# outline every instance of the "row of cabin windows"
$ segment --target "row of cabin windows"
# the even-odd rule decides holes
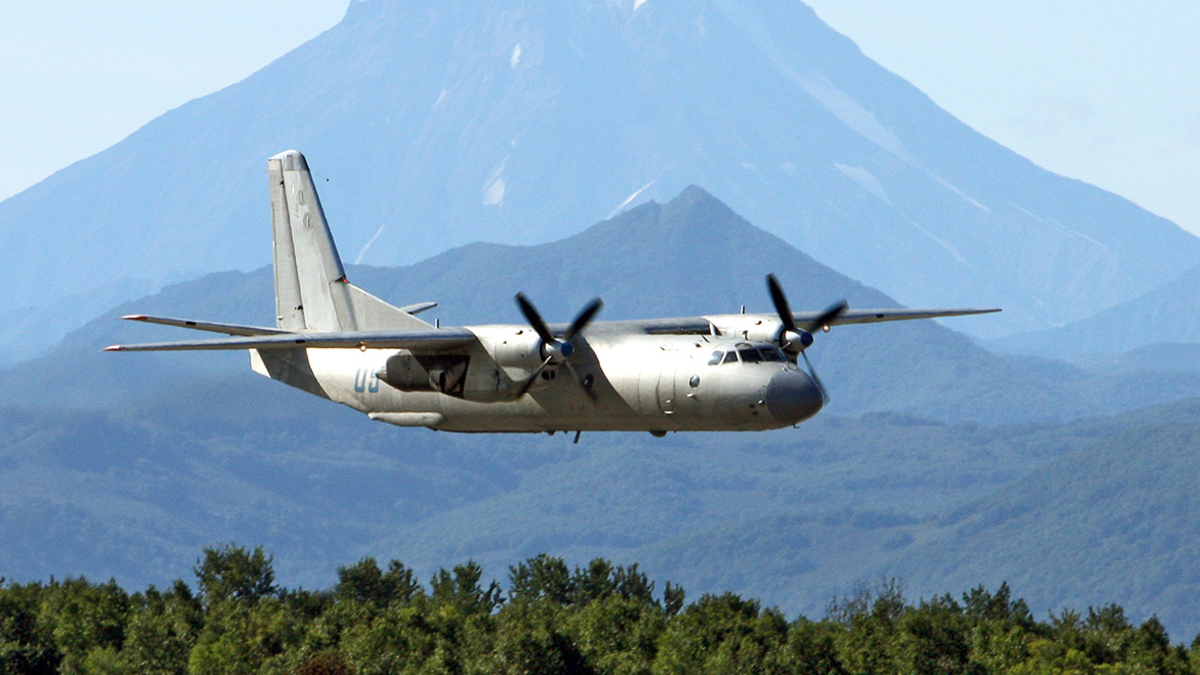
[[[735,363],[739,361],[743,363],[776,362],[787,362],[786,358],[778,347],[770,346],[751,347],[738,345],[738,349],[714,351],[707,365],[717,365],[723,363]]]

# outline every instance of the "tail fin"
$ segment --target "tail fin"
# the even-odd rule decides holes
[[[275,286],[278,327],[291,331],[305,330],[327,332],[341,331],[426,328],[430,325],[348,283],[304,156],[299,151],[289,150],[270,158],[268,162],[273,231]]]

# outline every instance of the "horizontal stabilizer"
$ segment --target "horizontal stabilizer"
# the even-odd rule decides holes
[[[399,308],[399,311],[413,315],[432,309],[438,306],[437,302],[428,301],[424,302],[416,303]]]
[[[314,333],[292,333],[204,340],[109,346],[103,351],[160,351],[305,349],[316,348],[402,349],[436,351],[447,351],[468,347],[477,340],[475,334],[463,328],[448,328],[417,331],[369,331]]]
[[[221,333],[234,336],[258,336],[282,334],[286,334],[290,331],[275,328],[188,320],[158,317],[136,314],[122,316],[122,320],[127,320],[210,332]]]

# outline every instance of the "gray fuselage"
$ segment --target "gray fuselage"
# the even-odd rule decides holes
[[[569,362],[547,368],[524,396],[512,397],[539,362],[535,338],[527,326],[492,325],[467,327],[480,338],[462,371],[457,373],[453,393],[424,390],[403,390],[387,383],[388,360],[404,354],[404,350],[356,350],[308,349],[308,363],[326,396],[380,420],[404,426],[427,426],[441,430],[471,432],[532,432],[612,430],[644,431],[761,430],[792,426],[818,413],[823,403],[819,387],[771,344],[723,337],[666,335],[632,335],[622,332],[590,331],[578,341],[578,350]]]

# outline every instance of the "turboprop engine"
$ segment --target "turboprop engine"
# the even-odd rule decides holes
[[[750,315],[739,315],[731,320],[727,317],[715,325],[721,335],[735,335],[750,341],[772,343],[777,345],[794,360],[798,354],[813,343],[813,335],[806,330],[795,328],[788,330],[781,320],[773,317],[749,314]]]
[[[565,365],[588,395],[595,398],[589,379],[586,383],[579,379],[570,361],[576,350],[573,341],[592,320],[604,305],[599,298],[593,299],[580,311],[565,332],[557,337],[551,332],[538,311],[523,293],[519,293],[514,297],[520,309],[538,336],[536,354],[543,360],[515,393],[514,399],[518,399],[531,389],[540,379],[545,383],[555,378],[556,370],[547,370],[550,365]]]

